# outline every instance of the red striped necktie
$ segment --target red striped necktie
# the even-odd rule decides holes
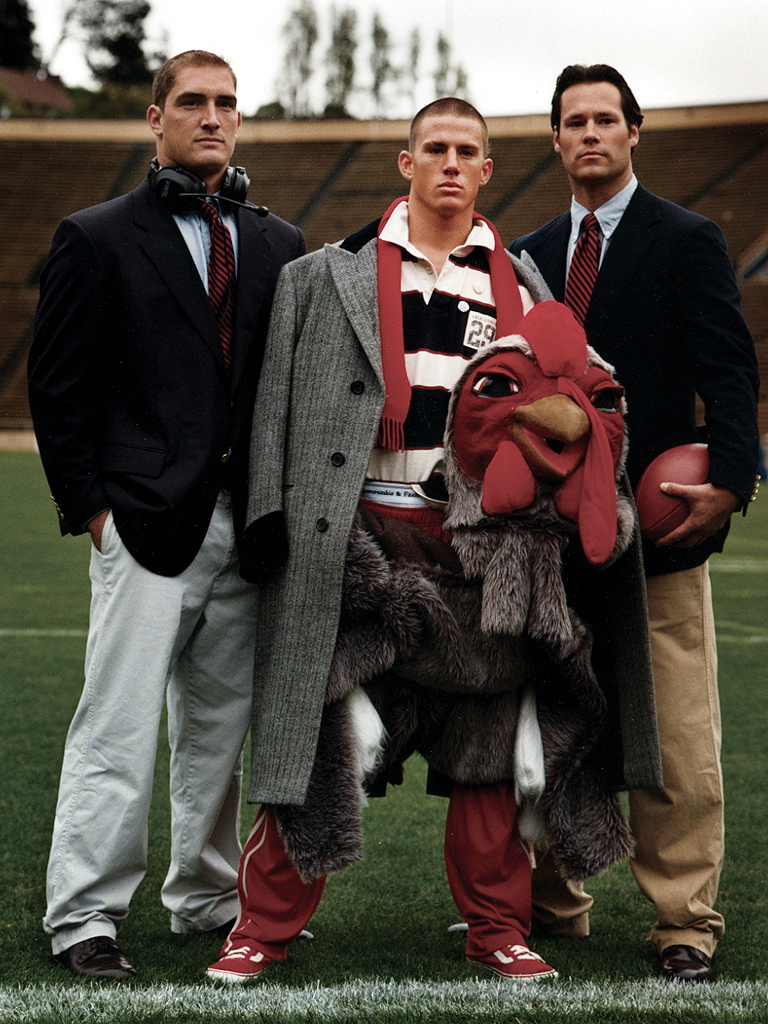
[[[573,311],[579,321],[583,324],[598,272],[601,247],[601,238],[598,221],[593,213],[589,213],[582,219],[581,232],[574,252],[569,271],[565,296],[565,302]]]
[[[235,289],[236,281],[235,258],[231,235],[215,207],[210,202],[202,202],[201,211],[210,228],[210,250],[208,266],[208,296],[219,326],[220,339],[225,363],[228,370],[231,364],[231,352],[233,336]]]

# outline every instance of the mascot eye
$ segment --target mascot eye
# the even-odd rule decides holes
[[[513,378],[503,374],[488,374],[478,378],[472,388],[472,392],[477,395],[488,398],[497,398],[508,397],[519,392],[519,385]]]
[[[623,393],[623,389],[614,387],[605,387],[595,392],[591,397],[591,401],[593,405],[597,410],[607,412],[617,412]]]

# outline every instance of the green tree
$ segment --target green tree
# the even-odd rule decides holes
[[[285,42],[285,50],[278,90],[282,108],[287,118],[298,118],[311,116],[310,91],[309,87],[312,71],[312,56],[318,36],[318,17],[312,0],[303,0],[290,12],[283,28],[283,35]]]
[[[453,95],[465,98],[468,90],[468,77],[462,65],[454,65],[452,55],[451,44],[445,35],[441,32],[437,35],[436,48],[437,59],[434,75],[435,89],[437,98]]]
[[[455,69],[455,74],[454,95],[466,99],[468,95],[468,76],[466,71],[462,65],[457,65]]]
[[[161,53],[149,54],[145,53],[146,39],[145,22],[152,7],[147,0],[81,0],[77,6],[78,19],[86,34],[86,60],[93,75],[103,85],[132,86],[150,84],[158,67],[166,57]]]
[[[411,32],[408,45],[408,65],[405,71],[406,80],[410,82],[409,98],[410,96],[410,107],[415,113],[416,109],[416,101],[418,82],[420,71],[421,49],[421,36],[418,28],[414,28]]]
[[[22,71],[35,71],[39,66],[38,52],[33,37],[35,27],[26,0],[0,0],[0,66],[6,67]]]
[[[327,101],[324,113],[326,117],[344,117],[349,116],[347,105],[354,86],[355,68],[355,54],[357,46],[356,28],[357,22],[356,12],[351,8],[338,9],[331,7],[332,24],[331,31],[331,41],[326,54],[326,64],[328,71],[326,82]]]
[[[128,118],[143,118],[152,98],[149,84],[124,86],[107,83],[96,91],[89,90],[83,87],[75,87],[68,90],[73,103],[72,116],[78,118],[119,119]]]
[[[373,101],[374,113],[376,117],[382,116],[386,103],[386,88],[388,84],[396,81],[400,73],[391,61],[391,42],[389,34],[378,13],[374,13],[372,29],[371,68],[372,73],[371,96]]]
[[[43,63],[44,68],[47,70],[52,66],[59,51],[63,45],[72,35],[72,27],[76,24],[81,0],[69,0],[61,14],[61,22],[58,36],[52,48]]]
[[[437,35],[436,46],[436,50],[437,60],[434,75],[435,87],[435,91],[438,98],[449,94],[450,90],[449,83],[451,72],[451,50],[450,43],[445,35],[441,32]]]

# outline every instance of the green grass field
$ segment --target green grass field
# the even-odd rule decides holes
[[[167,749],[161,738],[150,830],[150,863],[147,877],[134,898],[120,941],[141,973],[136,981],[123,986],[89,982],[70,976],[54,963],[40,924],[44,909],[44,877],[64,736],[80,692],[88,606],[87,539],[61,538],[37,456],[4,452],[0,456],[0,662],[2,786],[0,790],[0,1021],[36,1022],[259,1021],[292,1024],[299,1021],[466,1022],[598,1021],[622,1024],[663,1021],[692,1022],[768,1021],[768,805],[763,796],[767,776],[768,712],[764,695],[768,673],[768,494],[754,504],[747,519],[736,519],[726,552],[711,561],[720,649],[728,844],[718,906],[726,917],[727,931],[716,957],[717,981],[705,987],[670,986],[655,979],[655,961],[643,938],[653,917],[624,863],[587,886],[596,898],[589,939],[540,941],[534,947],[560,971],[560,980],[545,986],[511,986],[476,974],[463,960],[461,938],[447,935],[446,928],[457,919],[444,876],[442,854],[443,801],[423,795],[424,767],[415,758],[409,763],[407,784],[384,800],[373,801],[366,814],[366,859],[330,882],[312,925],[315,943],[301,943],[257,986],[232,992],[205,984],[202,970],[218,953],[215,938],[172,936],[158,897],[168,853]],[[243,827],[249,827],[254,809],[245,807]]]

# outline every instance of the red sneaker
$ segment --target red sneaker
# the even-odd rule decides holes
[[[228,983],[242,983],[257,978],[273,961],[263,953],[245,943],[234,947],[217,961],[207,968],[206,974],[211,979]]]
[[[467,961],[472,964],[484,967],[507,979],[524,981],[558,977],[558,973],[537,954],[524,945],[507,945],[486,956],[480,957],[466,956]]]

